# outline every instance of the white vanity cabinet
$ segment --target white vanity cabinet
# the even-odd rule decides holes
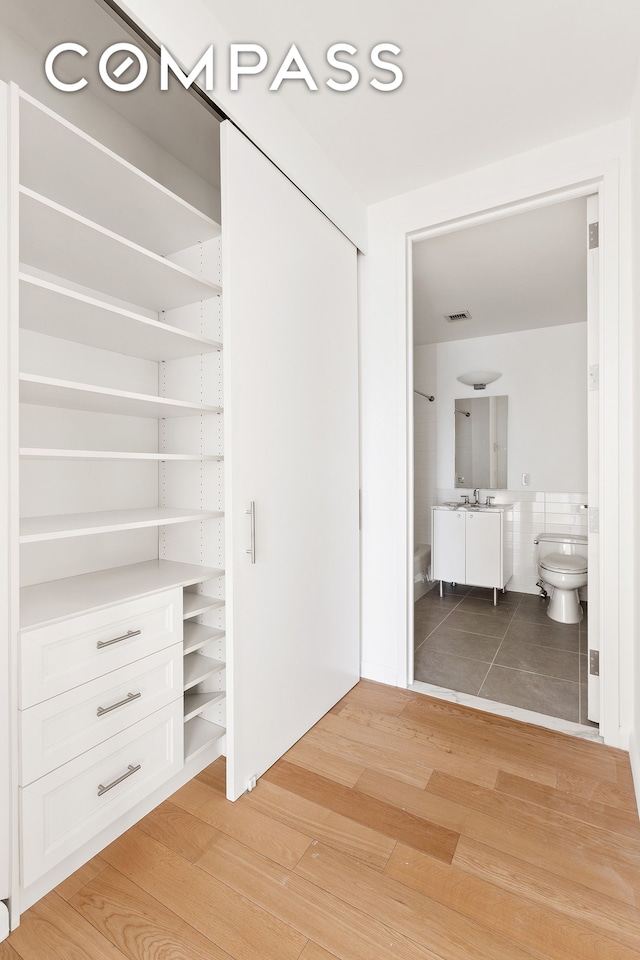
[[[503,509],[498,506],[477,510],[453,509],[446,507],[434,507],[432,511],[432,567],[434,579],[497,589],[505,586],[513,572],[511,543],[509,537],[508,505]]]

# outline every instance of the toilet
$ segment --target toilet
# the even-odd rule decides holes
[[[551,587],[549,591],[551,597],[547,612],[549,618],[562,623],[577,623],[582,620],[583,612],[579,599],[578,590],[587,584],[587,537],[583,535],[570,535],[542,533],[535,540],[535,558],[539,576],[545,588]]]

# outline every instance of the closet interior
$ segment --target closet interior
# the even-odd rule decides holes
[[[69,96],[57,99],[73,115],[85,111],[100,134],[91,133],[13,82],[8,87],[12,155],[10,165],[10,217],[14,238],[10,280],[16,421],[12,454],[18,495],[13,504],[15,568],[19,570],[19,613],[16,600],[21,883],[37,899],[37,881],[81,848],[172,777],[189,770],[191,775],[225,751],[226,681],[224,501],[224,412],[219,191],[183,162],[190,145],[183,143],[177,157],[106,103],[80,107]],[[183,90],[177,100],[209,132],[211,174],[217,169],[218,120]],[[172,115],[170,99],[162,121]]]

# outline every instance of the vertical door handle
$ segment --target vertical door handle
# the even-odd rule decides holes
[[[256,516],[255,501],[250,501],[250,507],[245,512],[250,518],[250,546],[246,551],[251,557],[251,563],[255,564],[256,560],[255,553],[255,518]]]

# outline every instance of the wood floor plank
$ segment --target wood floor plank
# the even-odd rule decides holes
[[[365,768],[379,769],[384,772],[393,772],[394,776],[416,786],[425,787],[434,769],[416,755],[415,745],[407,745],[406,739],[401,743],[386,742],[384,734],[370,738],[376,742],[364,742],[360,729],[352,724],[337,724],[331,720],[326,723],[321,721],[298,744],[311,744],[326,756],[336,756],[346,761],[355,761],[359,768],[358,776],[347,785],[353,786]],[[315,772],[324,773],[319,765]],[[486,779],[495,779],[495,773]]]
[[[220,757],[213,763],[198,773],[195,779],[208,785],[225,795],[226,791],[226,758]]]
[[[148,960],[150,956],[183,960],[231,960],[230,956],[178,916],[113,868],[108,868],[74,896],[70,902],[75,910],[116,946],[130,960]]]
[[[57,894],[67,901],[79,890],[97,876],[103,870],[107,867],[107,863],[99,856],[95,856],[58,885],[55,889]]]
[[[640,942],[640,914],[637,908],[613,899],[582,885],[577,877],[569,879],[552,874],[537,866],[496,850],[486,845],[462,836],[454,858],[454,865],[483,879],[498,889],[507,891],[535,902],[545,908],[549,907],[581,923],[596,925],[613,939],[618,939],[633,949],[638,949]]]
[[[311,772],[294,766],[286,761],[279,761],[265,773],[264,779],[293,794],[321,803],[324,807],[395,840],[402,840],[450,864],[458,839],[456,832],[409,813],[400,804],[388,803],[363,794],[355,804],[353,791]]]
[[[530,960],[532,955],[530,951],[462,914],[400,882],[385,873],[379,874],[349,858],[320,844],[315,844],[303,857],[294,872],[327,892],[331,892],[354,908],[363,912],[371,918],[384,917],[385,923],[405,936],[426,946],[439,956],[452,960],[477,960],[481,956],[495,960]],[[445,871],[450,868],[433,860]]]
[[[583,848],[604,861],[613,861],[629,868],[630,875],[637,874],[635,888],[640,900],[640,840],[613,833],[596,824],[586,824],[562,812],[558,812],[549,807],[545,809],[512,795],[483,788],[447,774],[436,772],[426,788],[427,792],[498,818],[525,831],[531,828],[547,835],[547,843],[567,843]]]
[[[432,728],[438,726],[446,731],[454,724],[457,731],[480,747],[484,744],[504,751],[505,756],[525,756],[533,763],[538,762],[580,775],[597,774],[600,779],[616,783],[618,774],[617,763],[620,752],[601,744],[575,737],[569,737],[554,731],[465,707],[461,714],[459,705],[442,702],[448,709],[440,708],[434,698],[425,698],[419,701],[413,701],[407,705],[401,716],[427,725]]]
[[[243,897],[252,900],[262,908],[340,960],[443,960],[431,951],[405,937],[378,919],[373,919],[350,906],[337,896],[326,892],[293,873],[289,872],[232,839],[222,836],[203,856],[199,866],[221,881],[227,884]]]
[[[293,868],[311,842],[311,837],[288,825],[275,820],[249,805],[243,796],[234,803],[229,803],[219,791],[200,781],[194,780],[187,784],[173,797],[174,802],[201,820],[259,852],[285,867]]]
[[[0,941],[0,960],[23,960],[20,956],[10,944],[8,940]],[[305,958],[303,953],[304,960],[323,960],[320,955],[314,958],[311,954],[306,957]]]
[[[134,827],[104,850],[103,856],[110,865],[182,918],[202,934],[237,960],[297,960],[306,942],[298,933],[245,898],[236,894],[225,884],[206,874],[197,866],[188,863],[158,841]]]
[[[124,960],[125,955],[89,923],[80,917],[66,901],[52,891],[22,915],[20,925],[10,934],[10,944],[23,959],[34,960]]]
[[[427,856],[408,847],[398,844],[385,870],[385,874],[506,937],[524,943],[539,953],[554,960],[638,960],[640,953],[624,945],[621,939],[606,936],[593,917],[588,923],[577,922],[549,905],[540,904],[497,886],[493,882],[476,876],[455,865],[446,866],[435,862]]]
[[[552,811],[566,815],[580,821],[635,840],[640,840],[640,820],[636,812],[616,809],[608,805],[571,796],[565,791],[548,787],[501,771],[498,776],[495,789],[509,795],[534,804],[545,811]]]
[[[408,704],[421,697],[422,695],[406,689],[381,684],[366,680],[361,680],[349,693],[345,699],[351,705],[356,704],[366,709],[375,708],[378,712],[393,715],[399,715]]]
[[[473,736],[466,736],[464,728],[447,720],[446,724],[431,724],[422,719],[415,720],[404,714],[399,717],[388,717],[347,704],[341,715],[343,723],[351,722],[380,735],[392,737],[405,745],[410,741],[415,751],[415,744],[420,743],[425,760],[435,768],[487,786],[493,786],[499,768],[551,786],[557,785],[558,770],[555,765],[529,758],[522,750],[510,751],[485,739],[479,741],[473,730]]]
[[[220,831],[201,819],[193,815],[172,801],[167,800],[152,811],[139,824],[141,830],[162,843],[186,860],[193,862],[217,839]]]
[[[245,803],[277,821],[284,823],[314,838],[321,839],[327,844],[357,857],[375,869],[382,870],[391,854],[396,841],[354,821],[325,808],[320,804],[288,792],[262,778],[258,783],[257,788],[245,797]]]
[[[384,716],[373,711],[352,707],[349,703],[338,717],[325,716],[315,728],[330,738],[336,737],[365,746],[374,752],[379,749],[382,762],[370,766],[397,775],[400,763],[406,782],[412,782],[411,775],[412,766],[419,774],[436,769],[446,770],[487,786],[494,786],[499,768],[498,763],[488,762],[476,752],[472,754],[467,748],[456,749],[449,740],[445,743],[434,742],[421,726],[412,730],[400,718]],[[555,770],[552,781],[556,782]]]
[[[354,785],[364,771],[366,764],[359,763],[354,755],[349,755],[337,749],[333,750],[325,750],[312,735],[312,731],[299,741],[284,755],[284,759],[294,764],[316,772],[330,779],[349,787]]]
[[[300,960],[336,960],[336,955],[330,953],[311,941],[309,941],[301,954]],[[0,960],[2,960],[1,955]]]
[[[367,771],[354,789],[391,803],[404,803],[406,810],[504,852],[570,880],[579,877],[583,885],[632,905],[636,902],[635,891],[639,881],[637,872],[625,864],[613,863],[590,849],[578,848],[573,844],[556,840],[550,843],[547,831],[531,826],[527,829],[452,800],[443,798],[426,790],[418,790],[373,771]]]
[[[638,814],[638,806],[633,789],[594,778],[581,777],[577,775],[559,771],[558,776],[557,788],[573,796],[622,809]]]

